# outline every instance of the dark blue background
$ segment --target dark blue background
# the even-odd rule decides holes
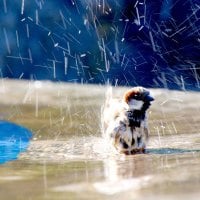
[[[8,0],[0,2],[0,77],[32,79],[37,80],[49,79],[55,81],[63,81],[89,83],[98,83],[103,84],[109,80],[112,84],[127,85],[142,85],[148,87],[164,87],[180,89],[192,89],[199,90],[200,60],[200,4],[198,0],[153,0],[149,1],[141,0],[120,0],[116,1],[112,0],[103,1],[87,0],[24,0],[24,8],[22,5],[23,0]]]

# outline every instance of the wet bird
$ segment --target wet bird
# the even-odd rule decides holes
[[[106,100],[102,110],[102,117],[103,133],[106,138],[111,141],[112,145],[115,147],[118,152],[126,154],[145,153],[146,146],[148,139],[148,135],[147,111],[151,104],[154,99],[150,94],[148,90],[142,87],[135,87],[125,92],[122,98],[112,98],[112,88],[109,88],[106,96]]]

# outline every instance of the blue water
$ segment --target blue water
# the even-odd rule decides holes
[[[0,164],[2,164],[9,161],[17,159],[20,153],[26,150],[29,144],[32,134],[29,130],[23,127],[16,124],[4,121],[0,121]]]

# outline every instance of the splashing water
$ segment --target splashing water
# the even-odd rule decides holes
[[[31,79],[46,79],[85,83],[99,83],[104,84],[108,81],[113,84],[126,85],[142,85],[146,87],[159,87],[183,89],[199,89],[199,58],[198,54],[199,38],[198,34],[199,26],[199,3],[195,0],[185,2],[168,0],[169,1],[153,1],[149,2],[145,0],[123,1],[125,0],[115,1],[111,0],[95,1],[88,0],[74,1],[54,1],[56,0],[30,2],[23,0],[14,3],[9,0],[1,2],[4,12],[0,19],[3,24],[2,39],[2,60],[3,64],[1,68],[2,77],[7,77]],[[17,9],[12,9],[14,5]],[[182,12],[179,12],[181,7]]]
[[[199,194],[199,144],[200,139],[199,130],[199,114],[198,106],[200,101],[198,93],[162,90],[153,89],[152,93],[156,100],[152,106],[149,115],[149,124],[151,135],[147,149],[147,154],[143,154],[131,156],[127,156],[116,153],[101,136],[100,127],[100,109],[104,101],[105,88],[101,86],[70,84],[46,82],[21,81],[7,80],[3,79],[0,83],[0,91],[2,94],[0,107],[1,109],[1,117],[5,117],[11,120],[30,128],[34,133],[33,139],[30,144],[26,152],[21,153],[17,162],[12,162],[5,165],[1,165],[1,170],[0,179],[3,184],[0,186],[4,189],[1,193],[2,198],[6,198],[15,196],[24,197],[24,187],[28,192],[30,188],[32,197],[36,198],[42,195],[47,198],[49,195],[53,199],[58,199],[62,196],[63,198],[73,195],[80,199],[99,199],[111,199],[117,197],[127,199],[133,198],[142,199],[146,199],[150,196],[153,199],[162,199],[170,192],[166,192],[171,186],[175,189],[169,194],[177,197],[181,196],[179,191],[187,191],[182,199],[187,199],[193,195],[193,191]],[[127,88],[122,88],[116,87],[114,92],[117,96],[121,96]],[[17,188],[9,193],[5,192],[8,187]],[[160,195],[155,197],[155,193],[159,191]],[[33,187],[27,187],[27,181]],[[159,190],[154,186],[159,184]]]

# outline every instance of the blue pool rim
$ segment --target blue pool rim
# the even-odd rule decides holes
[[[10,161],[15,160],[19,157],[20,153],[26,151],[32,137],[32,132],[28,129],[20,125],[18,125],[14,123],[6,121],[0,121],[0,164],[6,163],[6,162]]]

